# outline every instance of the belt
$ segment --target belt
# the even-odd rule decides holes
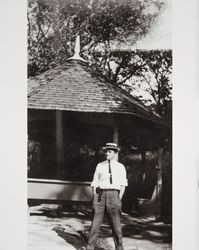
[[[118,191],[119,193],[119,190],[117,189],[104,189],[98,188],[99,191]]]

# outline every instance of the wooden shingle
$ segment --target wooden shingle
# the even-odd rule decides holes
[[[40,75],[33,78],[28,81],[28,108],[30,109],[57,110],[82,112],[113,113],[134,115],[159,123],[164,124],[164,120],[162,119],[156,114],[152,112],[135,98],[127,93],[119,87],[106,81],[95,73],[86,63],[76,60],[69,60],[61,66],[49,70]]]

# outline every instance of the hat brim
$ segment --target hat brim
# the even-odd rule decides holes
[[[107,151],[108,150],[112,150],[118,152],[120,151],[120,148],[116,147],[106,146],[101,148],[103,149],[101,150]]]

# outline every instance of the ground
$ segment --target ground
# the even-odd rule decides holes
[[[44,204],[42,205],[29,207],[28,224],[28,250],[81,250],[85,247],[91,223],[91,214],[88,210],[83,211],[71,210],[62,210],[58,214],[57,205],[48,205]],[[156,221],[154,217],[137,217],[122,213],[123,245],[125,250],[171,250],[171,225],[158,221]],[[96,250],[114,250],[114,245],[108,221],[104,220],[99,235]]]

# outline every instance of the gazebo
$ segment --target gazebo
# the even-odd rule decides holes
[[[121,147],[121,157],[125,163],[128,151],[131,159],[140,159],[141,165],[145,164],[146,160],[147,152],[151,152],[151,155],[156,154],[158,168],[162,170],[162,149],[166,135],[170,129],[169,125],[160,117],[145,106],[137,99],[116,85],[107,81],[90,67],[79,55],[80,50],[77,41],[75,55],[67,60],[63,65],[49,70],[33,78],[28,81],[28,157],[29,161],[28,182],[28,198],[55,202],[72,201],[90,201],[92,196],[90,186],[90,182],[97,162],[103,158],[101,148],[106,142],[113,142],[118,143]],[[128,169],[131,169],[131,163],[128,163]]]

